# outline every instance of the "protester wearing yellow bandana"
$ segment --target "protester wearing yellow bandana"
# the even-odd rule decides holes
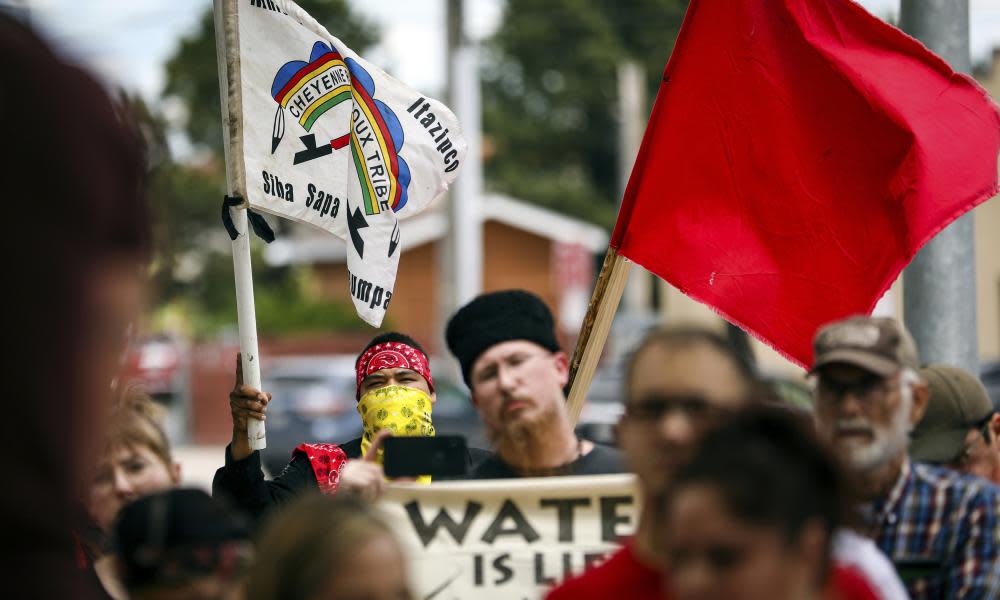
[[[433,399],[420,389],[395,385],[370,390],[360,398],[357,408],[363,423],[363,434],[361,444],[362,455],[367,455],[375,434],[386,429],[390,430],[393,436],[409,437],[414,436],[435,436],[435,431],[432,420]],[[383,464],[383,450],[379,448],[374,459],[378,464]],[[431,477],[421,477],[417,481],[429,483]]]
[[[436,395],[427,354],[415,340],[398,332],[386,332],[374,337],[361,352],[356,362],[358,410],[364,427],[362,437],[340,443],[315,442],[301,444],[295,449],[292,460],[273,480],[266,481],[261,470],[259,452],[250,450],[246,434],[246,418],[262,419],[271,399],[268,393],[243,384],[237,360],[237,381],[230,398],[234,428],[234,440],[226,452],[226,464],[216,475],[212,488],[257,518],[265,515],[270,506],[309,489],[318,489],[323,494],[352,493],[369,500],[379,498],[386,484],[382,463],[381,444],[388,432],[398,436],[434,436],[431,414]],[[490,451],[469,447],[466,458],[469,470],[493,455]]]

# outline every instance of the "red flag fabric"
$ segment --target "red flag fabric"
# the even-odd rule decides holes
[[[811,338],[821,324],[854,313],[868,312],[921,246],[951,221],[996,193],[1000,118],[995,104],[973,80],[956,72],[916,40],[869,14],[852,0],[692,0],[666,69],[612,236],[611,247],[744,328],[802,366],[812,363]]]

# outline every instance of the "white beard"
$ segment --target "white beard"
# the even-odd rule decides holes
[[[889,425],[885,428],[874,425],[865,418],[864,426],[869,427],[873,433],[874,439],[866,445],[854,444],[843,446],[841,450],[849,465],[855,470],[863,472],[868,472],[879,468],[906,450],[909,441],[910,417],[912,406],[912,388],[908,385],[901,385],[901,401]]]

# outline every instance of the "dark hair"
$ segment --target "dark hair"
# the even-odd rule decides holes
[[[415,340],[409,336],[400,332],[390,331],[378,335],[371,339],[361,352],[357,356],[355,363],[356,369],[361,357],[371,348],[379,344],[394,342],[406,344],[418,350],[426,357],[428,357],[427,353],[423,347]]]
[[[472,390],[472,368],[478,358],[493,346],[507,341],[520,340],[531,342],[553,353],[561,351],[556,334],[554,318],[547,304],[537,295],[526,290],[512,289],[481,294],[463,306],[451,316],[446,326],[445,335],[447,346],[459,363],[465,384]]]
[[[808,419],[787,407],[757,403],[736,413],[722,425],[704,436],[689,463],[680,469],[673,479],[668,498],[668,506],[681,490],[694,485],[709,485],[718,492],[728,510],[736,519],[756,525],[777,528],[789,544],[799,538],[808,522],[818,519],[822,524],[828,539],[826,562],[829,563],[829,544],[834,530],[848,522],[850,501],[847,480],[836,460],[818,439]]]
[[[227,511],[223,505],[202,490],[179,488],[142,497],[122,509],[114,528],[115,549],[123,574],[123,584],[132,593],[151,587],[176,585],[203,575],[215,574],[228,578],[235,577],[249,561],[250,533],[246,523],[238,514]]]
[[[753,357],[747,345],[734,343],[735,336],[725,336],[705,327],[694,325],[681,325],[655,328],[646,334],[628,356],[625,367],[624,397],[629,398],[634,368],[638,357],[652,347],[664,347],[674,349],[685,349],[700,345],[708,346],[729,359],[736,368],[737,372],[749,387],[754,387],[759,383],[759,379]]]

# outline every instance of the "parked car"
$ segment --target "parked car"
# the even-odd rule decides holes
[[[273,356],[262,363],[262,389],[272,394],[272,401],[268,406],[266,426],[267,448],[261,453],[263,465],[275,476],[288,463],[295,447],[304,442],[342,442],[361,436],[362,426],[356,408],[354,362],[356,357],[352,355]]]
[[[185,394],[184,347],[180,340],[168,335],[154,335],[136,340],[130,344],[123,361],[120,378],[124,380],[136,380],[142,383],[147,392],[165,405],[169,405]]]
[[[184,340],[167,334],[159,334],[141,337],[131,342],[123,358],[118,378],[122,382],[139,382],[152,398],[168,409],[164,421],[164,427],[169,438],[175,444],[183,444],[188,440],[189,430],[189,414],[190,408],[188,347]]]
[[[358,437],[363,433],[355,395],[356,383],[354,355],[310,355],[273,357],[266,360],[261,387],[273,395],[266,424],[267,447],[262,453],[262,463],[271,474],[277,475],[288,462],[295,447],[304,442],[342,443]],[[477,412],[461,388],[446,378],[435,376],[436,400],[432,415],[437,434],[456,434],[465,436],[470,447],[487,447]]]
[[[434,375],[435,389],[437,398],[433,411],[432,417],[437,435],[462,435],[466,440],[468,446],[477,448],[488,449],[490,445],[479,418],[478,412],[472,403],[469,395],[464,387],[443,376]]]

